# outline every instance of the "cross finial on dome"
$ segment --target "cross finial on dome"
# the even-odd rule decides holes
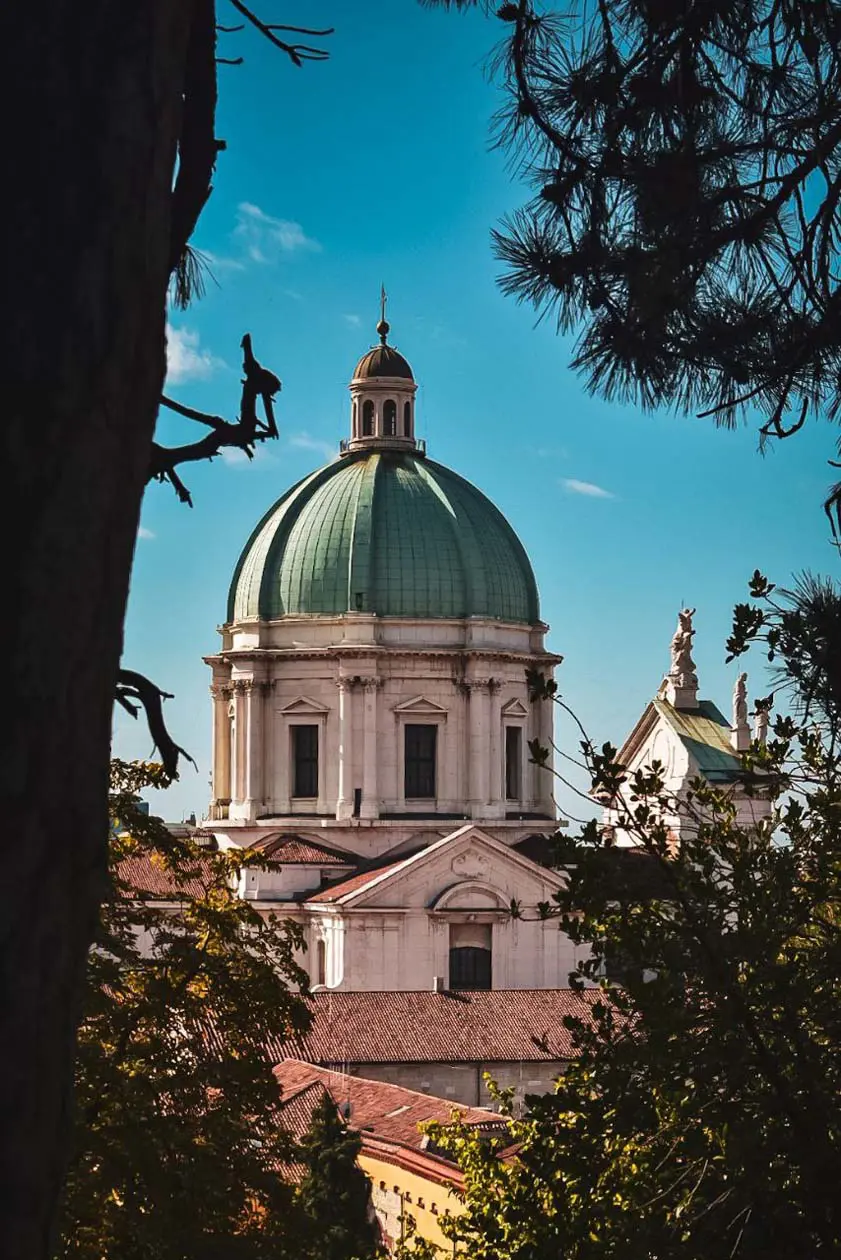
[[[387,336],[390,330],[390,326],[386,319],[387,294],[383,284],[381,284],[381,318],[377,325],[376,330],[379,335],[381,344],[385,345],[387,341]]]

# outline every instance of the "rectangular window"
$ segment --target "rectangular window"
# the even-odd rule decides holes
[[[449,985],[450,989],[487,990],[492,989],[492,925],[451,923],[449,933],[450,937],[449,966],[450,970]]]
[[[522,729],[517,726],[507,726],[505,730],[505,771],[506,799],[518,801],[522,796]]]
[[[429,724],[407,724],[405,728],[405,745],[404,794],[406,799],[434,799],[436,795],[436,772],[437,726]]]
[[[314,798],[318,796],[318,725],[292,725],[291,730],[293,770],[293,797]]]

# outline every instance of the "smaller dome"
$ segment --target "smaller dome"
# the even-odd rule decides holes
[[[414,380],[412,370],[406,359],[393,347],[387,344],[381,344],[368,351],[359,361],[353,373],[353,379],[367,379],[383,377],[390,377]]]

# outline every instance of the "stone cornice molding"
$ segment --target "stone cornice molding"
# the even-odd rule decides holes
[[[478,657],[488,661],[510,661],[515,663],[558,665],[564,660],[563,656],[551,653],[509,650],[502,648],[467,648],[462,645],[450,647],[431,646],[414,648],[402,644],[393,646],[386,645],[360,646],[350,650],[344,645],[307,648],[266,648],[261,650],[260,664],[276,659],[328,659],[340,662],[344,659],[375,658],[386,660],[422,658],[445,658],[458,661]],[[254,657],[252,650],[227,649],[217,657],[204,659],[209,663],[246,663]]]

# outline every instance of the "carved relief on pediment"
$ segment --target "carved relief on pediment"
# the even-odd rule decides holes
[[[458,876],[468,879],[487,879],[490,867],[488,859],[475,849],[469,849],[454,858],[451,863],[451,869]]]

